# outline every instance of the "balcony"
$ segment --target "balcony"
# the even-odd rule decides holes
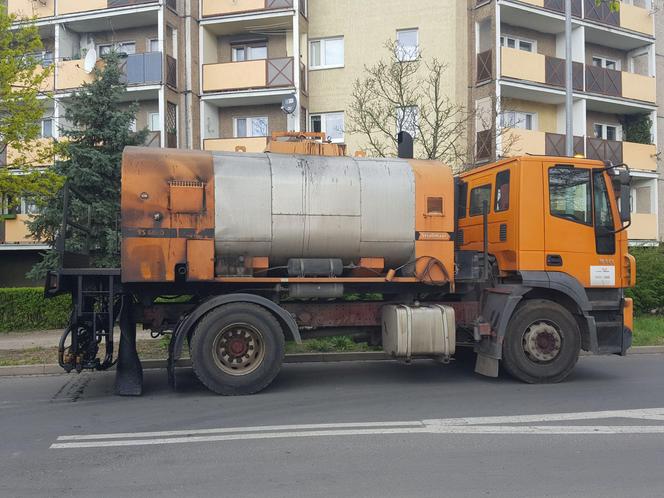
[[[510,156],[518,156],[527,154],[542,155],[546,155],[546,134],[543,132],[521,129],[505,129],[503,135],[503,155]]]
[[[250,137],[248,138],[208,139],[204,140],[204,150],[209,151],[237,152],[260,153],[264,152],[267,146],[268,141],[268,137]]]
[[[611,12],[608,5],[604,2],[599,5],[596,4],[595,0],[585,0],[584,9],[584,19],[608,26],[621,28],[650,36],[654,36],[654,25],[653,20],[654,16],[650,14],[649,10],[622,2],[619,11],[615,12]]]
[[[211,17],[245,13],[253,13],[265,11],[284,9],[293,9],[293,0],[202,0],[202,17]]]
[[[58,15],[72,14],[91,11],[130,6],[139,5],[149,3],[157,3],[158,0],[87,0],[83,1],[79,0],[58,0]]]
[[[243,90],[258,89],[281,88],[294,86],[294,63],[293,58],[272,59],[225,63],[209,64],[203,65],[203,92],[207,93],[216,92],[225,92]]]
[[[574,62],[573,71],[573,84],[575,91],[597,94],[612,97],[642,101],[652,103],[656,103],[656,82],[655,78],[638,74],[597,67]],[[565,60],[511,48],[501,47],[502,64],[501,73],[502,77],[525,81],[550,86],[563,88],[565,84]]]
[[[128,55],[120,64],[120,69],[124,76],[123,81],[129,86],[161,84],[163,79],[163,58],[161,52],[148,52]],[[93,79],[93,74],[85,72],[83,59],[62,61],[57,64],[58,69],[56,86],[56,90],[70,90],[79,88],[85,83],[90,83]],[[103,64],[103,60],[97,60],[97,68]]]
[[[657,151],[655,145],[633,143],[631,142],[603,140],[592,138],[588,138],[586,142],[586,156],[591,159],[596,159],[604,161],[610,161],[615,164],[625,163],[633,169],[655,172],[657,169]]]
[[[658,224],[657,215],[653,213],[646,214],[638,213],[631,213],[632,221],[631,225],[627,230],[629,240],[657,240],[658,236]]]
[[[7,10],[9,14],[15,15],[21,18],[26,17],[30,18],[34,17],[41,18],[55,16],[55,0],[7,0]]]

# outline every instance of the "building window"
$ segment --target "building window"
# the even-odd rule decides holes
[[[594,136],[599,139],[613,141],[618,141],[622,140],[622,127],[619,125],[612,125],[597,123],[593,125]]]
[[[49,138],[53,137],[53,120],[50,118],[45,118],[47,119],[42,119],[41,124],[41,135],[40,133],[41,138]]]
[[[409,133],[411,137],[416,138],[418,126],[419,110],[415,105],[403,108],[399,108],[396,110],[397,124],[397,133],[401,131]]]
[[[310,68],[315,69],[336,68],[343,67],[344,63],[344,40],[342,36],[335,38],[330,38],[310,41]]]
[[[267,43],[257,43],[255,44],[237,44],[232,46],[232,62],[238,62],[254,60],[260,60],[267,59],[268,54],[267,49]]]
[[[160,114],[157,112],[153,113],[149,113],[148,116],[148,127],[149,131],[153,132],[160,131]]]
[[[148,51],[151,52],[160,52],[160,47],[159,40],[155,38],[153,39],[148,39]]]
[[[234,118],[234,137],[238,138],[257,137],[266,137],[268,134],[268,117],[242,117],[240,118]]]
[[[123,54],[128,55],[136,53],[136,43],[133,41],[129,41],[125,42],[120,42],[113,44],[102,44],[98,46],[98,52],[99,56],[104,56],[109,54],[114,51],[119,54]]]
[[[607,69],[616,70],[620,70],[620,65],[619,61],[614,60],[599,56],[592,56],[592,62],[593,66]]]
[[[537,114],[533,113],[518,111],[504,111],[501,115],[501,124],[502,128],[506,128],[532,130],[537,130]]]
[[[315,114],[310,116],[310,129],[314,132],[324,132],[331,141],[335,143],[344,143],[344,112],[336,112],[334,113]]]
[[[397,30],[397,57],[399,61],[403,62],[416,60],[419,56],[419,36],[418,29],[409,29],[405,30]]]
[[[484,210],[484,202],[488,203],[487,204],[487,211],[490,210],[491,194],[491,185],[486,185],[480,186],[472,189],[470,196],[470,207],[469,212],[470,216],[482,215]]]
[[[520,38],[508,35],[500,37],[501,42],[501,46],[520,50],[533,53],[537,51],[537,42],[534,40]]]

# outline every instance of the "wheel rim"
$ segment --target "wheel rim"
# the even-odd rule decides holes
[[[220,331],[215,338],[213,345],[213,357],[216,364],[223,372],[236,376],[246,375],[256,370],[262,363],[265,356],[265,347],[262,332],[250,324],[238,323],[226,327]]]
[[[523,349],[526,355],[530,361],[540,364],[549,363],[556,359],[561,354],[563,343],[562,335],[558,326],[552,322],[544,320],[540,320],[530,325],[524,333],[522,341]]]

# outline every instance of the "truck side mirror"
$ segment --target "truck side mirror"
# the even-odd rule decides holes
[[[631,220],[631,179],[629,171],[620,171],[619,175],[620,193],[620,218],[622,223],[629,223]]]

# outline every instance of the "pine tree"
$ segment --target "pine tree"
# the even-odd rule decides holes
[[[93,81],[83,85],[82,89],[73,95],[65,110],[66,129],[60,131],[64,138],[59,144],[57,151],[60,158],[53,167],[55,171],[86,196],[91,206],[91,215],[90,264],[94,267],[115,267],[119,265],[118,246],[118,232],[120,209],[121,163],[124,147],[144,144],[148,132],[146,128],[136,133],[131,130],[138,106],[136,102],[123,109],[121,101],[126,91],[117,54],[111,54],[103,59],[103,64],[93,70]],[[62,192],[46,200],[39,213],[29,225],[32,236],[53,245],[59,232],[62,219]],[[37,279],[43,278],[46,271],[57,266],[57,254],[52,250],[43,255],[43,260],[32,269],[28,276]],[[68,250],[79,251],[85,246],[84,235],[73,230],[68,235]],[[82,203],[74,202],[71,206],[71,212],[81,220],[84,211]]]

